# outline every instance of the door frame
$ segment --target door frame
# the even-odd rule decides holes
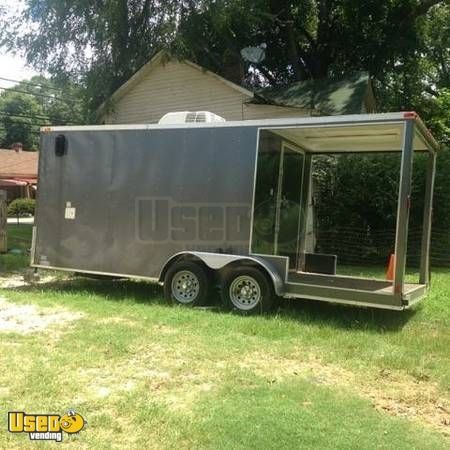
[[[278,246],[279,234],[281,223],[281,214],[282,192],[284,177],[284,169],[283,171],[285,151],[287,149],[303,155],[303,162],[301,176],[299,182],[300,195],[299,202],[299,213],[298,220],[296,260],[295,264],[297,267],[299,238],[300,232],[302,207],[303,193],[303,180],[305,169],[306,152],[298,146],[285,140],[282,140],[281,145],[277,189],[276,203],[275,222],[274,245],[274,255],[278,256]]]

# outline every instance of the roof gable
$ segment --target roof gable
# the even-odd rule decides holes
[[[170,61],[178,59],[163,50],[161,50],[147,63],[140,69],[128,80],[113,93],[111,97],[98,108],[97,114],[100,115],[104,113],[109,103],[114,103],[118,101],[122,98],[136,86],[156,68]],[[188,60],[177,60],[180,62],[200,72],[206,76],[211,77],[244,95],[251,99],[255,96],[253,92],[226,79],[217,74],[206,69]]]

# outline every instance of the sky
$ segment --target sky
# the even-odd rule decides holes
[[[18,80],[28,79],[33,76],[39,74],[31,68],[26,66],[26,61],[24,57],[20,55],[16,55],[9,53],[2,49],[0,49],[0,77]],[[20,12],[22,1],[20,0],[1,0],[2,6],[5,6],[8,10],[10,14],[16,14]],[[14,84],[1,80],[0,81],[0,87],[10,87]]]
[[[38,73],[26,66],[25,59],[17,55],[12,55],[0,50],[0,77],[12,79],[16,80],[20,80],[27,79],[37,74]],[[6,83],[1,80],[1,84]]]

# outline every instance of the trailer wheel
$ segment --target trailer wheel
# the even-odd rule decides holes
[[[175,263],[175,264],[169,268],[164,278],[164,294],[166,299],[172,303],[190,306],[196,306],[203,305],[207,302],[209,293],[209,280],[206,271],[197,263],[189,261]]]
[[[224,304],[228,307],[244,314],[264,313],[270,311],[274,303],[274,292],[272,284],[262,271],[254,267],[241,267],[232,270],[225,275],[221,287],[221,293]]]

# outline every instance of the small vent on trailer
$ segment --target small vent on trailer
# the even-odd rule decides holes
[[[171,112],[166,114],[159,120],[159,124],[171,124],[194,123],[204,123],[221,122],[225,122],[225,119],[215,114],[208,111],[198,111],[194,112],[188,111],[182,112]]]
[[[186,123],[201,122],[206,122],[207,120],[206,113],[204,112],[188,112],[186,116]]]

